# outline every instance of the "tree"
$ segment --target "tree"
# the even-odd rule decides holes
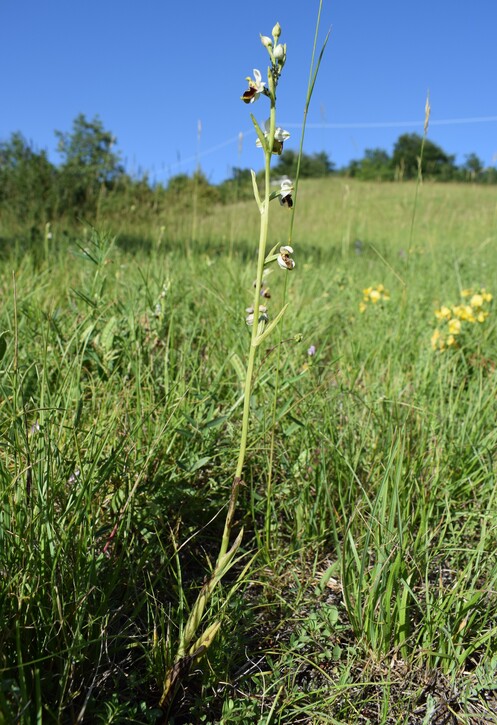
[[[328,156],[326,152],[315,153],[311,155],[303,154],[301,159],[300,174],[300,178],[320,178],[330,175],[334,169],[334,165]],[[298,153],[290,149],[283,152],[279,158],[274,168],[275,175],[287,176],[293,179],[296,175],[298,160]]]
[[[416,178],[418,174],[419,162],[423,140],[419,134],[413,133],[411,134],[404,134],[399,137],[394,147],[392,159],[394,167],[401,178],[408,179]],[[457,168],[454,162],[456,157],[445,153],[442,148],[426,138],[424,142],[422,161],[422,172],[424,177],[430,177],[448,181],[456,176]]]
[[[393,176],[392,159],[386,151],[380,148],[366,149],[364,158],[358,161],[356,160],[351,161],[347,170],[349,176],[353,176],[365,180],[392,180]]]
[[[205,210],[209,209],[220,200],[221,195],[217,187],[210,184],[202,169],[197,169],[191,177],[183,173],[171,177],[167,185],[165,197],[176,207],[186,209],[193,209],[194,205],[198,204],[200,209]]]
[[[497,168],[494,166],[485,168],[482,172],[481,177],[482,181],[489,184],[497,184]]]
[[[246,168],[232,167],[231,177],[223,181],[218,187],[220,194],[220,198],[223,203],[232,203],[236,201],[240,201],[253,198],[252,175],[250,169]]]
[[[45,151],[35,151],[30,143],[18,132],[11,134],[10,141],[0,143],[0,203],[5,204],[18,218],[29,219],[34,222],[51,220],[56,205],[55,184],[57,174],[57,170],[50,162]]]
[[[475,153],[469,153],[471,154],[466,154],[465,158],[466,160],[463,168],[466,172],[466,174],[471,180],[475,180],[479,176],[483,170],[483,163]]]
[[[59,143],[57,149],[62,158],[61,173],[61,194],[68,208],[77,208],[79,212],[90,213],[95,210],[99,194],[105,189],[111,188],[118,178],[125,173],[120,161],[120,155],[113,150],[116,140],[110,131],[105,130],[98,115],[88,122],[84,114],[80,114],[74,119],[72,131],[67,133],[59,131],[54,131]]]

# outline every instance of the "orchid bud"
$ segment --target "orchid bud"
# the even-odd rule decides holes
[[[261,42],[265,48],[269,49],[272,48],[273,43],[271,39],[267,36],[260,35],[261,41]]]
[[[276,23],[274,27],[273,26],[272,34],[275,41],[275,43],[280,36],[281,34],[281,27],[279,23]]]
[[[285,49],[283,45],[279,44],[275,46],[274,51],[274,56],[275,60],[280,61],[284,60],[285,54]]]

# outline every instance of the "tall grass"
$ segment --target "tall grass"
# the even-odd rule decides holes
[[[254,431],[237,516],[245,528],[244,558],[234,573],[242,585],[231,597],[213,595],[224,624],[206,660],[188,678],[174,715],[175,722],[419,722],[452,717],[464,722],[496,722],[496,637],[495,364],[497,352],[493,311],[474,339],[458,350],[435,354],[430,346],[434,309],[466,287],[480,285],[497,292],[495,198],[488,188],[423,184],[419,189],[411,257],[407,263],[414,186],[363,184],[335,180],[302,183],[293,237],[306,256],[292,285],[292,334],[284,338],[280,392],[277,398],[272,493],[277,525],[270,530],[274,555],[244,571],[267,517],[265,490],[276,352],[270,345],[263,348],[264,370],[250,400]],[[122,221],[133,244],[88,230],[67,241],[54,226],[48,255],[36,248],[1,261],[0,546],[1,669],[0,708],[4,722],[154,722],[164,670],[205,575],[205,563],[215,560],[237,441],[243,388],[236,356],[242,359],[248,340],[240,315],[252,286],[252,207],[238,202],[246,226],[234,229],[233,216],[216,210],[198,220],[196,253],[185,257],[180,218],[167,227],[159,248],[153,231]],[[381,282],[389,289],[391,301],[358,312],[363,288]],[[231,258],[218,240],[236,233]],[[399,315],[404,285],[409,288],[408,308]],[[284,233],[275,219],[272,234]]]

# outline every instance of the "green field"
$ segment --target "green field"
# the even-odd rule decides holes
[[[221,627],[207,652],[184,667],[169,723],[497,723],[497,523],[496,476],[497,426],[496,320],[489,294],[497,295],[497,197],[493,188],[467,184],[374,184],[334,178],[300,183],[292,243],[297,268],[288,274],[275,267],[268,279],[270,312],[290,302],[278,332],[259,347],[251,405],[248,450],[233,532],[245,528],[236,563],[212,594],[200,630],[219,620]],[[1,260],[0,533],[0,723],[156,723],[163,682],[193,602],[216,560],[239,446],[245,365],[250,341],[244,310],[252,303],[260,216],[254,202],[147,209],[131,202],[127,212],[103,215],[95,226],[41,225],[30,243],[20,221],[6,233]],[[449,321],[435,311],[472,302],[476,320],[464,319],[446,349],[434,350],[430,341],[437,326],[447,342]],[[287,242],[291,211],[272,204],[269,245]],[[360,309],[365,289],[384,285],[389,297]]]

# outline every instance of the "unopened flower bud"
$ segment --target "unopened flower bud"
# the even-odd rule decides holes
[[[277,44],[274,49],[274,56],[275,60],[281,61],[284,59],[285,55],[285,49],[283,45],[281,44]]]
[[[276,23],[274,27],[273,26],[272,34],[275,41],[280,37],[281,33],[281,27],[279,23]]]
[[[260,35],[261,41],[264,47],[269,48],[267,49],[272,48],[272,46],[273,44],[271,39],[267,36]]]

